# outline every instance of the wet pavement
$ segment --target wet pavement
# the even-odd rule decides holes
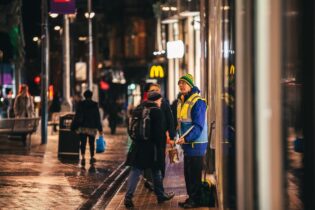
[[[180,162],[175,164],[170,164],[167,160],[166,170],[166,174],[164,180],[164,187],[166,192],[174,191],[175,197],[171,200],[165,202],[161,204],[158,204],[155,194],[144,187],[144,182],[142,178],[141,178],[136,190],[134,194],[133,200],[135,207],[132,209],[139,210],[152,210],[150,209],[158,210],[178,210],[183,209],[178,206],[178,202],[184,201],[187,197],[186,193],[185,182],[183,174],[183,160],[182,157]],[[106,206],[106,210],[122,210],[126,209],[124,205],[124,197],[126,192],[127,184],[127,177],[124,183],[111,200]],[[99,199],[98,203],[95,205],[96,209],[105,209],[104,204],[102,204],[102,199]],[[193,209],[204,210],[217,210],[218,208],[199,207]],[[207,176],[207,179],[211,178]]]
[[[0,137],[0,156],[1,160],[0,169],[0,209],[28,209],[32,210],[53,209],[64,209],[68,210],[75,209],[124,209],[123,200],[126,189],[126,182],[129,168],[122,165],[126,155],[129,142],[127,139],[126,128],[119,127],[116,135],[110,135],[109,130],[105,130],[106,149],[105,153],[96,154],[97,163],[93,164],[89,164],[88,143],[87,146],[86,163],[83,167],[78,160],[64,160],[58,159],[58,133],[52,134],[50,130],[47,145],[40,145],[40,133],[32,135],[32,142],[30,151],[23,147],[20,139],[9,139],[5,137]],[[164,181],[165,191],[174,191],[176,195],[172,200],[158,205],[154,194],[143,187],[143,180],[139,183],[134,197],[135,209],[180,209],[177,203],[186,199],[186,194],[185,183],[183,175],[183,163],[171,164],[167,163],[166,177]],[[203,210],[215,210],[215,208],[197,208]]]
[[[103,193],[96,190],[105,190],[104,181],[113,174],[125,159],[125,155],[128,147],[127,137],[125,128],[122,127],[117,129],[117,135],[110,135],[107,129],[105,131],[105,138],[107,145],[105,153],[95,155],[97,162],[91,165],[89,162],[88,143],[87,146],[86,163],[83,167],[79,161],[66,161],[58,159],[58,133],[52,134],[50,130],[47,145],[40,145],[40,133],[32,135],[32,142],[30,151],[23,147],[20,139],[10,139],[0,136],[0,157],[1,161],[0,168],[0,209],[79,209],[83,209],[88,206],[87,204],[92,203]],[[92,195],[95,200],[91,200]]]

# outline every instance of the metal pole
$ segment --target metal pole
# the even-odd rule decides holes
[[[255,199],[254,164],[255,166],[254,145],[254,108],[253,108],[255,92],[253,89],[254,83],[253,79],[254,75],[254,59],[248,59],[254,52],[253,41],[254,43],[254,22],[253,24],[254,19],[250,9],[253,7],[253,2],[244,0],[236,1],[236,47],[236,64],[237,68],[236,85],[236,129],[237,127],[236,136],[236,158],[237,162],[236,169],[237,186],[236,190],[237,196],[237,209],[248,210],[255,209]]]
[[[286,178],[284,170],[283,151],[282,130],[281,105],[283,104],[281,90],[281,72],[283,65],[282,60],[283,60],[281,40],[282,36],[281,32],[283,15],[281,11],[282,7],[282,0],[269,0],[265,1],[256,1],[254,11],[257,11],[254,18],[255,34],[255,44],[254,48],[255,62],[255,120],[254,125],[256,126],[255,133],[255,145],[257,149],[255,152],[257,161],[256,164],[257,169],[258,199],[259,209],[268,210],[281,210],[285,209],[285,203],[283,181]]]
[[[49,62],[49,39],[48,22],[47,1],[48,0],[43,0],[41,1],[42,5],[42,10],[41,19],[42,23],[41,30],[41,62],[41,143],[46,145],[47,141],[47,125],[48,119],[47,98],[48,82]]]
[[[206,52],[206,46],[207,42],[206,37],[207,31],[206,33],[207,28],[205,27],[206,25],[206,10],[205,5],[206,7],[206,2],[205,0],[201,0],[200,3],[200,46],[201,50],[200,55],[200,74],[201,78],[200,85],[201,93],[203,97],[207,97],[208,95],[208,86],[207,82],[208,74],[206,65],[206,61],[208,58]]]
[[[64,45],[63,43],[64,48],[63,52],[64,56],[63,63],[64,61],[63,78],[63,107],[62,105],[63,111],[71,111],[72,109],[72,105],[70,97],[70,49],[69,22],[69,17],[68,15],[64,15],[64,22],[63,37]]]
[[[93,70],[93,45],[92,28],[92,19],[91,14],[92,10],[91,0],[88,0],[88,31],[89,35],[88,39],[89,49],[89,57],[88,74],[88,89],[92,90],[93,84],[93,78],[92,74]]]

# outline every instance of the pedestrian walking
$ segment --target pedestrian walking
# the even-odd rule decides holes
[[[180,137],[176,143],[182,145],[184,153],[184,174],[188,198],[183,202],[178,203],[181,208],[193,208],[198,207],[198,203],[200,199],[200,192],[202,181],[202,176],[203,156],[205,155],[208,142],[207,137],[207,129],[206,114],[207,106],[205,100],[199,95],[200,91],[194,84],[194,80],[192,75],[186,74],[179,79],[178,83],[180,91],[177,106],[177,117]]]
[[[61,110],[61,100],[58,93],[56,93],[53,95],[53,99],[49,107],[49,119],[52,120],[53,114],[54,113],[60,112]],[[53,124],[53,132],[57,132],[57,124]]]
[[[163,155],[164,160],[165,160],[165,156],[166,144],[168,143],[172,143],[175,137],[176,133],[172,111],[168,100],[164,97],[162,99],[161,109],[162,113],[162,122],[164,126],[165,130],[163,132],[163,136],[161,140],[162,140],[162,144],[161,144],[164,156]],[[145,187],[149,189],[149,190],[153,190],[152,178],[152,174],[149,168],[144,172],[145,184],[144,182]],[[148,93],[155,92],[161,94],[161,88],[159,84],[155,83],[151,83],[148,89]],[[162,167],[162,175],[164,178],[165,174],[165,162],[164,163]]]
[[[167,193],[164,190],[162,172],[165,163],[164,157],[165,153],[163,147],[164,142],[165,130],[163,122],[162,113],[161,109],[162,97],[159,93],[155,92],[149,92],[148,95],[148,100],[141,103],[139,107],[135,108],[134,112],[139,109],[136,108],[143,107],[150,110],[149,113],[149,117],[143,121],[149,122],[149,126],[144,128],[149,128],[149,132],[144,133],[149,133],[148,140],[145,140],[142,138],[133,139],[133,141],[127,156],[126,165],[131,166],[131,169],[128,180],[127,193],[126,191],[124,203],[127,208],[130,208],[134,206],[132,200],[133,194],[139,181],[139,177],[143,170],[150,168],[152,171],[154,187],[154,191],[157,197],[158,204],[173,198],[175,194],[173,192]],[[139,113],[145,113],[142,109]]]
[[[19,92],[14,102],[14,113],[16,118],[26,118],[35,117],[34,103],[33,98],[29,93],[29,89],[27,85],[26,84],[22,84],[20,87]]]
[[[76,131],[80,136],[81,163],[83,166],[85,163],[85,156],[87,137],[89,141],[90,153],[90,164],[94,163],[96,160],[94,157],[95,151],[95,137],[98,131],[101,136],[103,130],[101,122],[98,104],[91,99],[93,94],[90,90],[86,90],[84,93],[85,100],[79,102],[76,111],[74,119],[72,124],[71,129]]]
[[[116,129],[118,121],[118,114],[120,110],[119,109],[119,105],[114,101],[113,100],[110,104],[108,112],[108,119],[109,125],[111,132],[112,135],[116,134]]]
[[[6,96],[4,97],[3,104],[3,118],[8,118],[13,117],[14,114],[12,114],[13,110],[13,104],[14,102],[13,97],[13,93],[11,89],[6,89]]]

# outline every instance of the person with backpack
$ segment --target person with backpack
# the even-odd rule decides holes
[[[184,174],[188,198],[183,202],[179,202],[178,205],[183,208],[194,208],[198,207],[201,196],[202,177],[203,157],[205,155],[208,143],[206,115],[207,106],[205,100],[199,95],[200,91],[194,84],[194,80],[192,75],[186,74],[179,79],[178,83],[180,91],[177,104],[177,117],[179,130],[179,138],[175,143],[182,145],[184,153]]]
[[[163,124],[165,129],[163,138],[162,145],[164,152],[166,149],[166,145],[167,143],[172,144],[174,139],[176,135],[176,132],[174,124],[173,114],[168,100],[167,99],[163,97],[162,99],[161,108],[163,120]],[[144,186],[148,189],[152,191],[153,191],[152,177],[152,173],[149,169],[144,171]],[[149,93],[152,92],[156,92],[160,94],[161,94],[161,88],[159,84],[155,83],[150,83],[152,84],[149,84],[147,92]],[[165,162],[162,169],[162,175],[164,178],[165,174]],[[164,154],[164,158],[165,160],[165,156]]]
[[[143,170],[150,168],[152,171],[154,187],[154,191],[157,197],[158,203],[162,203],[173,198],[175,194],[173,192],[167,193],[164,190],[162,176],[162,171],[165,159],[164,161],[163,139],[164,134],[165,135],[161,108],[162,96],[156,92],[150,92],[148,95],[148,100],[143,102],[135,108],[128,126],[128,133],[132,141],[132,143],[127,156],[126,165],[132,166],[129,176],[127,190],[125,195],[124,204],[127,208],[132,208],[134,205],[132,201],[133,194],[139,181],[139,178]]]

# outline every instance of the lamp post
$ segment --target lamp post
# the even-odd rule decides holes
[[[47,0],[42,0],[41,3],[42,3],[41,16],[42,25],[41,30],[41,54],[41,87],[41,143],[46,145],[47,141],[47,134],[48,114],[48,107],[47,109],[48,104],[47,97],[48,83],[49,61],[49,38],[48,25],[48,21]]]
[[[72,104],[70,96],[70,39],[69,18],[68,14],[65,14],[64,17],[63,39],[63,54],[64,58],[63,60],[64,64],[63,79],[63,100],[62,107],[63,111],[72,111]]]
[[[92,19],[94,15],[93,16],[92,9],[92,5],[91,0],[88,0],[88,31],[89,37],[88,35],[89,53],[89,57],[88,74],[88,90],[89,88],[92,92],[93,84],[93,78],[92,74],[93,68],[93,45],[92,28]]]

